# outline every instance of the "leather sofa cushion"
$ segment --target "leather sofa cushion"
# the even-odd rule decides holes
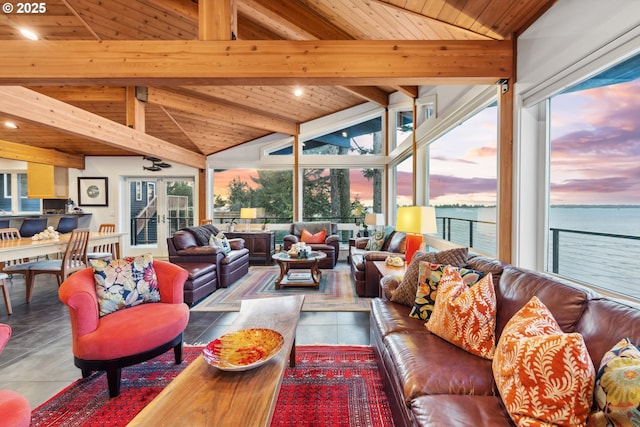
[[[230,264],[238,260],[249,253],[249,250],[245,248],[231,251],[221,260],[221,264]]]
[[[563,331],[569,333],[575,332],[577,323],[586,307],[588,299],[592,294],[565,283],[561,279],[511,266],[506,266],[496,287],[497,306],[496,337],[500,336],[506,324],[518,310],[525,306],[534,295],[549,309]]]
[[[215,272],[216,268],[216,264],[208,263],[174,263],[186,270],[189,274],[188,280],[193,280],[210,273]]]
[[[398,381],[406,403],[410,403],[412,399],[423,395],[454,394],[496,395],[497,391],[493,377],[492,361],[474,355],[430,333],[398,333],[390,333],[384,337],[383,341],[389,355],[390,360],[387,366],[394,369],[393,377]]]
[[[180,231],[175,232],[173,236],[173,241],[177,251],[181,251],[180,250],[198,246],[197,242],[193,234],[189,232],[182,230],[178,230]]]
[[[495,396],[460,395],[433,395],[416,398],[411,403],[411,409],[416,425],[421,427],[434,426],[489,426],[493,427],[514,426],[499,397]]]
[[[425,326],[425,322],[421,320],[409,317],[411,308],[401,304],[393,303],[379,299],[372,299],[370,309],[371,328],[376,329],[381,335],[385,336],[394,332],[429,333]]]

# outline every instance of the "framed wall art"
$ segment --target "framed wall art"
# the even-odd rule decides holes
[[[78,177],[78,190],[79,206],[108,206],[108,178],[104,177]]]

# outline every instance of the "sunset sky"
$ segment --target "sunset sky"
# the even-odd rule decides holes
[[[640,204],[640,79],[631,82],[560,95],[553,98],[551,105],[552,122],[551,131],[552,146],[551,159],[551,204]],[[497,153],[497,107],[489,107],[452,130],[431,145],[430,154],[430,204],[437,206],[445,204],[471,204],[494,205],[496,201]],[[411,161],[407,161],[408,169],[400,166],[398,176],[398,205],[411,204]],[[357,194],[366,205],[371,204],[371,184],[363,178],[359,169],[351,172],[352,199]],[[235,169],[224,174],[216,173],[215,180],[216,194],[223,193],[229,181],[237,176],[247,176],[248,170]]]

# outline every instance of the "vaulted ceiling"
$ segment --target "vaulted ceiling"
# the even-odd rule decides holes
[[[489,81],[495,75],[475,76],[473,63],[465,64],[463,56],[495,66],[494,54],[513,62],[513,57],[493,52],[493,45],[513,49],[513,40],[556,1],[552,0],[257,0],[229,0],[231,20],[236,31],[223,44],[210,43],[206,52],[198,52],[198,43],[204,43],[203,26],[213,23],[205,17],[214,0],[47,0],[44,13],[3,13],[0,17],[0,48],[5,56],[0,74],[0,121],[10,119],[18,124],[18,130],[0,126],[0,142],[16,143],[78,156],[135,155],[146,152],[201,167],[200,158],[274,132],[295,134],[298,124],[370,101],[386,107],[390,93],[399,91],[415,98],[419,85],[432,81],[402,74],[402,68],[420,67],[414,52],[431,53],[425,72],[436,82],[462,83],[482,77]],[[113,144],[108,133],[94,137],[95,129],[75,130],[74,118],[102,129],[113,127]],[[295,61],[300,56],[300,73],[282,65],[282,57]],[[26,41],[19,28],[27,28],[40,36],[40,41]],[[182,55],[201,73],[189,75],[180,63]],[[397,52],[387,61],[379,54],[387,48]],[[93,61],[93,57],[105,60],[114,55],[113,63]],[[303,87],[303,96],[294,96],[295,87]],[[125,125],[149,136],[145,140]],[[148,62],[137,64],[152,50]],[[460,46],[462,55],[453,57]],[[430,46],[417,42],[438,42]],[[84,111],[96,115],[83,117]],[[16,109],[16,101],[25,104]]]

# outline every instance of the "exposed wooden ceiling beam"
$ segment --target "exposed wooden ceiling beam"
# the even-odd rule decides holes
[[[73,155],[55,150],[29,146],[8,141],[0,140],[0,158],[47,164],[62,167],[80,169],[85,169],[85,159],[83,155]]]
[[[279,119],[256,111],[252,111],[236,106],[213,102],[196,97],[191,92],[189,95],[168,90],[150,87],[148,90],[148,95],[147,102],[213,119],[222,120],[230,124],[239,124],[273,132],[280,132],[285,134],[292,135],[296,132],[296,123],[288,120]]]
[[[196,153],[154,137],[140,132],[97,115],[41,94],[23,87],[14,86],[0,87],[0,112],[8,116],[34,123],[69,134],[78,136],[94,141],[143,155],[150,155],[193,167],[202,168],[206,167],[206,160],[203,154]]]
[[[418,96],[418,92],[419,90],[417,86],[393,86],[394,88],[395,89],[411,98],[417,98]]]
[[[83,86],[40,86],[36,87],[27,87],[42,94],[59,100],[65,102],[125,102],[126,99],[125,94],[125,87]]]
[[[298,41],[155,41],[38,41],[0,41],[0,49],[3,53],[3,65],[0,69],[0,84],[129,85],[212,85],[221,84],[260,85],[370,85],[485,84],[493,84],[500,78],[511,78],[513,70],[513,44],[509,41],[382,41],[378,40]]]
[[[198,23],[198,36],[199,40],[232,40],[232,35],[237,35],[237,11],[236,0],[203,0],[198,3],[199,18]]]
[[[384,91],[376,87],[370,86],[344,86],[343,88],[368,101],[375,102],[381,106],[386,107],[389,105],[388,94]]]

